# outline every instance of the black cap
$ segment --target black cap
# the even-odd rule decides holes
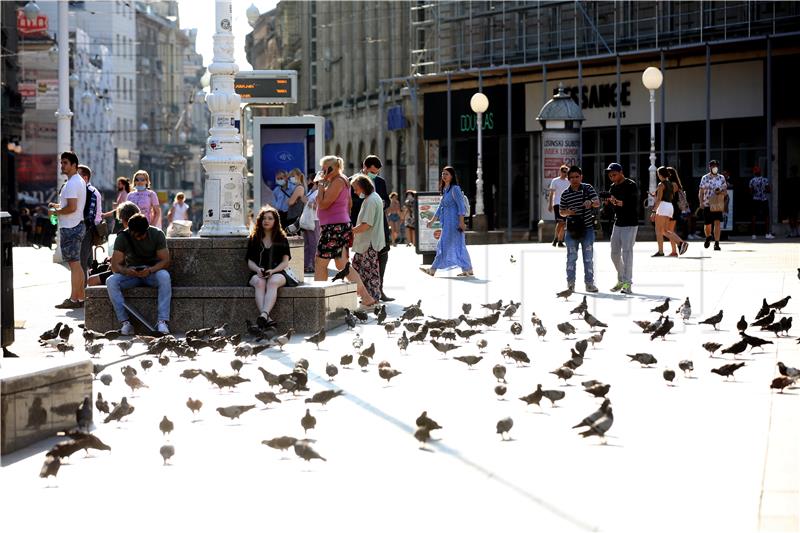
[[[619,163],[613,162],[606,167],[606,172],[612,171],[621,172],[623,171],[623,167]]]
[[[709,167],[711,165],[715,165],[719,166],[719,161],[713,159],[708,162]]]

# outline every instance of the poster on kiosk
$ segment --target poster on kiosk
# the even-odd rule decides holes
[[[280,171],[290,172],[294,169],[299,169],[307,179],[316,173],[319,160],[324,156],[324,117],[310,116],[280,117],[258,117],[253,119],[254,135],[253,212],[257,213],[262,205],[274,202],[274,192],[277,186],[275,180],[276,174]]]

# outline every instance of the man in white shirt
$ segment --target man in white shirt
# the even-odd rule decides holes
[[[85,275],[80,262],[80,251],[86,228],[83,219],[83,214],[86,198],[86,184],[77,172],[79,163],[77,155],[71,151],[61,153],[60,160],[61,173],[67,176],[67,180],[59,192],[59,203],[49,203],[50,212],[56,214],[58,219],[60,246],[63,261],[68,263],[71,275],[71,292],[70,297],[54,307],[62,309],[73,309],[83,307],[85,295]]]
[[[570,186],[568,178],[568,166],[562,165],[560,168],[560,175],[552,180],[549,189],[549,202],[548,211],[553,212],[557,223],[552,246],[564,247],[565,218],[560,215],[559,207],[562,193]]]

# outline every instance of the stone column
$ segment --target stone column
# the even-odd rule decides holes
[[[212,64],[208,67],[211,77],[210,93],[206,99],[211,115],[211,127],[206,146],[206,155],[201,161],[208,174],[204,188],[203,226],[198,234],[202,237],[247,236],[248,230],[245,219],[245,183],[242,171],[244,163],[242,139],[235,127],[235,119],[239,117],[240,97],[234,91],[234,76],[239,70],[234,60],[234,37],[232,33],[232,0],[216,0],[216,32],[214,36],[214,55]]]

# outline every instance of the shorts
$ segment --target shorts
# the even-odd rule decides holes
[[[753,204],[752,216],[759,218],[767,217],[769,213],[769,201],[753,201],[752,206]]]
[[[59,228],[60,246],[62,258],[64,262],[80,261],[80,256],[81,248],[85,234],[85,227],[83,222],[81,222],[73,228]]]
[[[317,256],[324,259],[334,259],[342,257],[343,248],[351,246],[353,237],[351,223],[340,223],[338,224],[327,224],[321,226],[321,231],[317,249]]]
[[[556,221],[564,221],[567,219],[566,218],[560,215],[560,208],[559,204],[554,204],[553,207],[553,211],[555,218]]]
[[[713,221],[718,221],[722,222],[723,218],[723,212],[712,212],[709,207],[703,207],[704,224],[709,225],[713,223]]]
[[[670,218],[672,218],[674,212],[674,208],[672,204],[667,202],[660,202],[656,211],[656,215],[663,216]]]
[[[393,222],[400,222],[400,215],[398,214],[394,213],[388,215],[388,221]]]

